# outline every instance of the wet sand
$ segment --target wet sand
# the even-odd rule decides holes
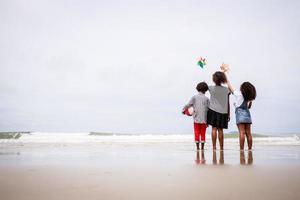
[[[1,167],[0,184],[0,189],[1,199],[9,200],[72,199],[107,199],[192,199],[279,199],[299,199],[300,195],[300,170],[299,166],[282,166],[278,167],[272,166],[253,166],[199,165],[195,164],[191,166],[180,165],[168,167],[156,165],[140,167],[112,167],[114,168],[87,166],[74,167],[52,166],[27,166],[22,168],[16,167]]]
[[[300,199],[300,169],[298,153],[294,154],[289,161],[277,156],[274,162],[262,162],[255,159],[255,155],[266,155],[272,161],[271,151],[256,151],[250,152],[228,151],[217,151],[207,150],[202,152],[179,150],[175,151],[161,147],[144,147],[140,146],[117,148],[107,146],[103,149],[95,152],[87,147],[74,148],[70,147],[43,148],[39,147],[25,151],[19,149],[17,154],[12,151],[0,155],[2,159],[0,163],[0,197],[4,200],[26,200],[93,199],[117,200],[128,199],[190,199],[265,199]]]
[[[246,199],[265,200],[300,199],[300,146],[297,139],[290,145],[279,145],[269,138],[262,139],[263,144],[256,141],[253,151],[238,151],[238,139],[230,140],[225,140],[226,145],[224,151],[212,151],[210,142],[206,146],[206,151],[195,152],[195,145],[189,139],[183,140],[174,136],[175,140],[168,136],[160,136],[154,139],[131,136],[127,138],[117,137],[101,137],[91,138],[87,136],[74,140],[70,135],[66,135],[63,141],[49,134],[50,139],[30,140],[31,135],[15,141],[1,142],[0,147],[0,200],[80,200],[84,199],[93,200],[103,199],[107,200],[164,199],[184,200],[215,199]],[[59,140],[51,142],[51,138]]]

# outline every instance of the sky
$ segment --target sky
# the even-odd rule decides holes
[[[300,91],[299,87],[300,59],[300,1],[287,0],[219,1],[214,0],[202,1],[153,0],[149,1],[135,0],[110,1],[42,0],[0,0],[0,131],[84,132],[88,131],[153,134],[174,134],[193,133],[193,119],[181,114],[181,109],[196,92],[195,88],[198,82],[205,81],[212,86],[211,76],[219,67],[222,62],[228,63],[231,67],[229,78],[237,90],[242,82],[249,81],[257,87],[257,98],[253,103],[251,110],[253,121],[252,130],[256,133],[300,133]],[[197,59],[201,56],[205,57],[208,63],[203,70],[197,66]],[[232,118],[228,131],[237,131],[234,116],[234,110],[230,109]]]

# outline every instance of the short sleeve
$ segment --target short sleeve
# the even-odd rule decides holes
[[[188,103],[189,104],[187,104],[183,107],[183,111],[184,110],[194,105],[195,99],[195,97],[192,97]]]
[[[193,96],[190,100],[188,104],[190,105],[194,105],[194,103],[195,97]]]

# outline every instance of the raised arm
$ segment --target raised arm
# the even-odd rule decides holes
[[[228,121],[230,121],[230,94],[228,94]]]
[[[227,81],[227,85],[231,93],[235,92],[234,91],[234,89],[228,78],[228,75],[226,71],[225,73]]]
[[[225,75],[227,80],[227,83],[226,83],[231,93],[235,92],[234,91],[234,89],[230,82],[228,74],[229,66],[228,64],[222,63],[221,67],[220,65],[221,70],[221,72],[222,70]]]

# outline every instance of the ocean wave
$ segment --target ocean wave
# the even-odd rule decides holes
[[[166,134],[162,135],[154,134],[107,134],[99,133],[95,134],[87,133],[52,133],[38,132],[34,132],[30,134],[26,133],[19,133],[18,139],[13,139],[6,138],[0,140],[0,144],[11,143],[19,143],[23,144],[30,143],[49,143],[72,144],[95,143],[103,143],[107,144],[120,143],[189,143],[193,142],[194,136],[191,134]],[[270,136],[256,137],[255,134],[253,138],[255,145],[300,145],[300,140],[297,135],[287,136]],[[239,141],[237,136],[225,137],[225,143],[232,144],[237,144]],[[207,134],[207,141],[211,140],[210,134]]]

